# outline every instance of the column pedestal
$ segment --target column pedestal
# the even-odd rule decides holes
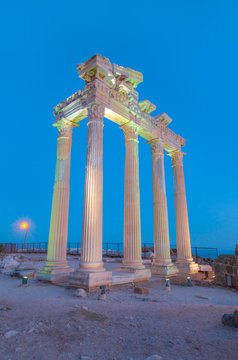
[[[57,157],[54,188],[52,206],[49,237],[46,266],[37,273],[37,278],[40,280],[56,283],[57,282],[64,282],[68,280],[69,275],[73,270],[67,264],[66,256],[67,246],[68,224],[69,196],[70,165],[71,155],[72,133],[73,126],[78,126],[67,119],[62,119],[53,125],[58,128],[59,132],[57,150]]]
[[[177,252],[177,256],[176,265],[180,274],[192,274],[197,273],[199,269],[198,265],[193,260],[191,252],[191,248],[189,228],[185,187],[183,165],[183,154],[180,150],[170,154],[172,161],[174,184],[174,194],[175,212],[176,230]]]
[[[112,273],[105,270],[102,259],[102,229],[103,207],[103,129],[104,105],[94,104],[89,108],[88,123],[87,156],[86,163],[83,216],[81,246],[81,257],[78,270],[70,275],[69,282],[72,287],[81,287],[89,289],[102,285],[109,285],[112,281]]]

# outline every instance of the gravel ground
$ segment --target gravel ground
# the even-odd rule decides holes
[[[75,290],[40,282],[32,281],[29,287],[20,286],[21,280],[0,275],[0,303],[12,309],[0,311],[0,360],[74,360],[78,359],[103,360],[144,360],[155,353],[164,360],[189,360],[193,359],[226,360],[238,360],[238,329],[221,326],[221,318],[224,313],[231,313],[238,308],[238,293],[227,289],[200,287],[184,287],[172,284],[170,292],[166,291],[164,285],[161,281],[151,281],[139,285],[149,287],[150,295],[139,295],[134,293],[132,284],[121,287],[112,287],[108,293],[105,301],[98,300],[99,290],[91,291],[88,297],[83,299],[75,297]],[[18,333],[7,333],[12,330]]]

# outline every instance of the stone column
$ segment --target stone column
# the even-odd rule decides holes
[[[148,142],[151,146],[152,158],[152,168],[153,190],[153,206],[154,228],[154,259],[152,267],[152,274],[157,275],[164,275],[168,276],[176,273],[177,269],[171,261],[170,252],[169,232],[168,221],[167,200],[165,186],[164,164],[164,160],[163,143],[159,139],[155,139]]]
[[[132,271],[139,269],[143,269],[144,265],[142,264],[141,249],[141,230],[140,207],[139,173],[138,143],[138,133],[137,128],[130,124],[126,124],[121,127],[125,136],[125,144],[126,148],[125,163],[124,193],[124,253],[123,262],[121,267],[123,270]]]
[[[81,255],[80,266],[76,273],[72,274],[70,278],[70,282],[71,286],[77,287],[81,286],[87,288],[91,288],[96,286],[108,284],[111,282],[112,274],[111,272],[105,272],[102,260],[102,229],[103,207],[103,129],[104,105],[94,104],[88,109],[88,128],[87,151],[85,181],[84,194],[83,217],[82,227],[81,250]]]
[[[72,271],[67,264],[66,256],[67,246],[68,222],[69,201],[69,197],[70,183],[69,185],[70,175],[71,147],[72,141],[72,131],[73,127],[78,125],[66,119],[62,119],[53,125],[58,128],[59,132],[57,142],[57,158],[55,176],[55,180],[53,196],[48,247],[47,259],[45,267],[39,271],[37,275],[39,279],[54,282],[63,281],[67,280],[68,274]]]
[[[86,165],[83,214],[81,248],[80,270],[101,271],[105,271],[102,260],[102,228],[103,206],[103,128],[104,106],[95,104],[89,109],[88,124],[87,154]]]
[[[180,151],[176,151],[171,154],[173,171],[174,187],[175,218],[176,224],[176,230],[177,252],[177,259],[176,263],[179,273],[194,273],[198,272],[198,266],[193,260],[191,252],[191,248],[189,228],[186,197],[184,177],[183,164],[183,156],[184,154]]]

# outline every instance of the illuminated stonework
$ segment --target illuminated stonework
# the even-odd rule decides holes
[[[139,101],[139,94],[136,90],[138,84],[144,80],[142,73],[113,64],[106,58],[99,55],[95,55],[87,61],[77,65],[78,74],[85,82],[84,89],[78,91],[54,107],[55,125],[59,131],[59,137],[57,155],[56,177],[53,198],[48,252],[46,268],[41,271],[42,276],[47,273],[48,279],[55,268],[62,275],[70,273],[66,261],[69,190],[70,156],[73,126],[88,117],[88,128],[87,159],[85,177],[84,200],[82,232],[82,249],[80,265],[77,271],[71,275],[69,280],[72,286],[82,286],[89,288],[103,284],[110,284],[112,280],[112,274],[104,269],[102,259],[102,205],[103,183],[103,118],[105,117],[114,122],[124,131],[126,148],[125,169],[124,218],[124,257],[122,265],[119,271],[128,271],[135,274],[135,279],[146,279],[150,277],[150,271],[143,266],[141,256],[141,235],[140,210],[138,136],[145,138],[151,146],[152,155],[154,218],[154,235],[155,257],[151,272],[160,275],[169,275],[176,272],[178,267],[179,272],[197,272],[197,267],[192,260],[189,232],[181,147],[185,145],[185,140],[167,127],[173,120],[165,113],[154,116],[149,115],[157,108],[148,100]],[[178,253],[177,268],[171,263],[168,226],[167,201],[165,189],[164,168],[164,150],[171,156],[173,164],[175,194],[176,232]]]

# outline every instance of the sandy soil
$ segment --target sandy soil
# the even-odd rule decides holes
[[[0,275],[0,303],[9,306],[12,310],[0,311],[0,360],[39,360],[43,359],[54,360],[88,359],[93,360],[143,360],[154,354],[158,354],[164,360],[185,360],[189,359],[229,360],[238,359],[238,329],[221,326],[221,318],[224,313],[231,313],[238,308],[238,293],[230,290],[220,288],[188,287],[173,285],[170,292],[165,291],[164,284],[159,281],[152,281],[143,284],[150,289],[150,295],[143,295],[133,294],[133,285],[126,285],[122,287],[112,287],[105,301],[98,300],[99,289],[90,293],[86,299],[77,298],[74,290],[40,282],[32,281],[29,287],[20,286],[20,279]],[[6,333],[11,330],[19,331],[15,336],[6,339]],[[197,296],[205,297],[209,299],[198,298]]]

